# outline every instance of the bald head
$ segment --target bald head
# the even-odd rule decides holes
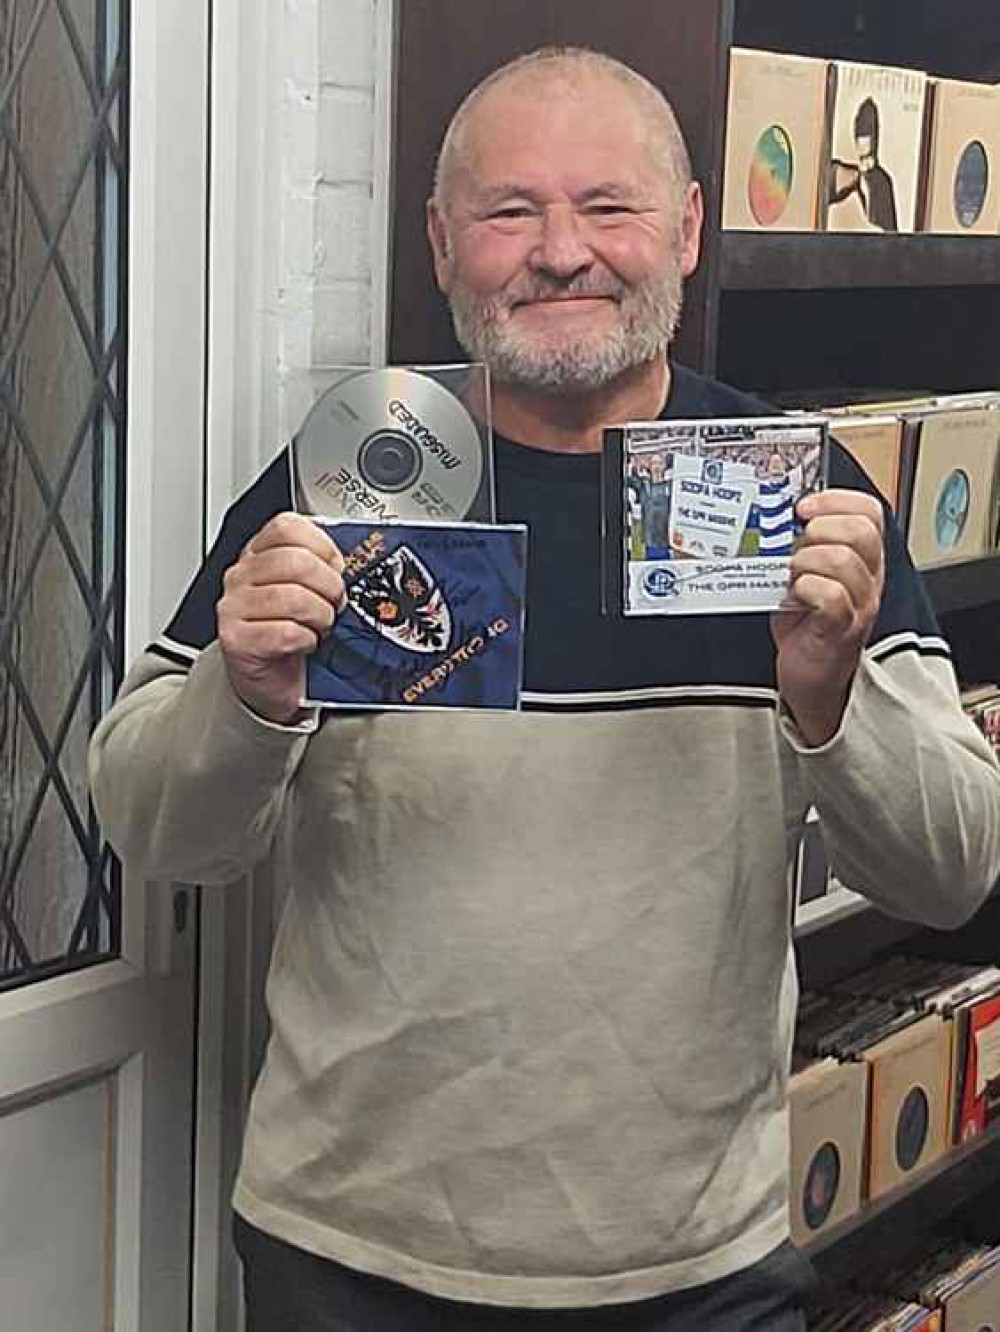
[[[456,111],[443,140],[435,172],[433,201],[442,214],[447,214],[458,178],[475,174],[475,143],[477,132],[489,133],[491,112],[498,106],[500,92],[540,101],[554,96],[580,101],[582,114],[586,114],[587,93],[595,81],[615,84],[627,93],[647,142],[651,159],[669,197],[681,201],[691,181],[691,164],[684,140],[670,103],[654,85],[623,63],[601,53],[574,47],[554,47],[537,50],[502,66],[473,89]]]

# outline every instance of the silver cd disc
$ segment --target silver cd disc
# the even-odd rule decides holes
[[[316,400],[294,442],[293,451],[301,507],[313,514],[374,520],[462,520],[469,515],[484,478],[484,447],[474,420],[456,396],[428,374],[397,368],[358,371],[342,380]]]

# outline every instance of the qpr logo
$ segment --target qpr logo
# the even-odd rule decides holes
[[[677,585],[677,576],[669,569],[658,567],[649,570],[644,574],[642,582],[643,589],[650,597],[660,599],[679,595],[679,589]]]
[[[448,650],[452,632],[452,617],[447,603],[433,576],[417,555],[408,546],[402,545],[364,572],[349,588],[350,605],[363,621],[396,646],[408,651],[431,654]]]
[[[706,484],[715,485],[721,485],[723,480],[723,461],[720,459],[707,459],[703,462],[702,471],[703,480]]]

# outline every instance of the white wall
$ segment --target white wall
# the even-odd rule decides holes
[[[391,76],[391,0],[288,0],[286,7],[286,70],[284,103],[283,178],[285,199],[282,375],[284,379],[283,423],[293,429],[316,393],[324,387],[323,366],[376,362],[384,358],[388,176],[388,128]]]
[[[209,536],[230,501],[288,439],[328,380],[323,365],[379,363],[385,356],[393,0],[217,0],[213,84],[213,191],[209,409]]]

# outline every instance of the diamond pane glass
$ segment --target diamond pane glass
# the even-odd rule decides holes
[[[0,0],[0,987],[22,984],[115,955],[120,944],[119,869],[97,828],[87,789],[86,758],[88,738],[120,679],[122,614],[120,496],[124,478],[124,315],[127,69],[126,0]]]

